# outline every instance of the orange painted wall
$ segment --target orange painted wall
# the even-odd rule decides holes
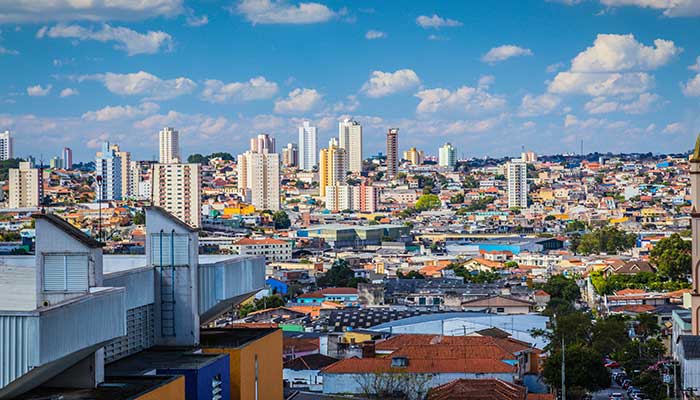
[[[220,348],[201,348],[204,353],[228,354],[230,359],[231,385],[231,400],[256,400],[255,391],[255,360],[256,354],[258,361],[258,382],[257,386],[258,392],[257,400],[283,400],[283,380],[282,331],[278,330],[258,340],[249,343],[242,347],[230,349]]]
[[[184,376],[179,376],[178,378],[163,385],[152,391],[138,397],[137,400],[185,400],[185,380]]]

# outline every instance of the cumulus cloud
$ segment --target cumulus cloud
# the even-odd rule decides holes
[[[287,97],[283,99],[279,99],[275,102],[274,109],[275,113],[286,114],[305,113],[310,111],[315,108],[321,103],[322,95],[314,89],[298,88],[290,92]]]
[[[488,89],[495,81],[495,77],[492,75],[484,75],[479,78],[478,83],[478,87],[482,89]]]
[[[76,25],[70,25],[61,24],[51,27],[42,27],[37,33],[37,38],[69,38],[82,41],[89,40],[93,40],[101,42],[116,42],[115,48],[127,52],[128,55],[147,54],[153,54],[158,52],[162,49],[170,49],[172,45],[172,37],[167,33],[160,31],[149,31],[145,33],[140,33],[125,27],[114,27],[104,23],[101,28],[97,30]]]
[[[564,63],[560,62],[552,64],[551,64],[546,67],[546,72],[549,73],[554,73],[560,70],[564,67]]]
[[[154,100],[166,100],[190,93],[196,88],[197,84],[189,78],[181,77],[168,80],[164,80],[154,75],[143,71],[125,74],[111,73],[91,75],[86,75],[79,77],[79,81],[86,80],[96,80],[102,82],[110,92],[121,95],[136,96],[140,96]]]
[[[671,123],[667,125],[666,126],[662,131],[662,133],[672,134],[681,132],[685,129],[683,124],[679,122],[674,122],[676,123]]]
[[[87,1],[65,0],[2,0],[0,4],[0,23],[13,23],[55,21],[73,21],[138,20],[161,16],[171,17],[184,12],[183,0],[91,0]]]
[[[480,88],[476,88],[467,86],[463,86],[453,91],[448,89],[440,88],[429,89],[418,92],[415,96],[421,100],[417,107],[417,113],[433,113],[445,111],[456,111],[477,114],[501,109],[507,104],[503,97],[491,94]]]
[[[688,67],[689,70],[697,72],[700,72],[700,56],[698,56],[694,64],[689,66]]]
[[[578,54],[571,62],[571,72],[597,73],[606,72],[639,71],[645,71],[654,70],[666,64],[683,51],[683,49],[675,45],[673,41],[658,39],[654,40],[654,46],[647,46],[637,41],[632,34],[623,35],[611,34],[599,34],[591,47]]]
[[[15,55],[19,54],[19,52],[15,50],[6,48],[1,45],[0,46],[0,55]]]
[[[208,138],[217,134],[228,132],[234,129],[236,125],[224,117],[220,116],[212,116],[201,114],[190,114],[178,112],[171,110],[168,113],[151,115],[141,120],[135,122],[133,126],[138,129],[154,131],[163,126],[177,126],[179,131],[184,134],[184,138],[180,138],[186,140],[190,137],[196,135],[195,139]]]
[[[590,73],[560,72],[549,85],[548,91],[552,93],[569,94],[586,94],[592,96],[611,96],[642,93],[647,91],[654,86],[654,78],[649,74],[644,72],[632,73]]]
[[[393,72],[373,71],[370,76],[369,80],[362,85],[361,92],[370,97],[375,98],[387,96],[413,88],[420,84],[420,80],[417,74],[412,69],[403,69]]]
[[[239,13],[243,15],[247,20],[253,24],[308,24],[326,22],[337,16],[337,13],[326,6],[322,4],[313,2],[302,2],[297,5],[291,3],[285,0],[241,0],[235,9]]]
[[[370,30],[366,32],[365,37],[365,38],[369,40],[382,39],[387,37],[386,33],[381,31],[375,30]]]
[[[523,98],[517,114],[522,117],[528,117],[545,115],[550,113],[556,109],[561,103],[561,98],[557,96],[547,93],[537,96],[526,94]]]
[[[463,26],[462,22],[456,20],[444,18],[437,15],[436,13],[431,16],[422,15],[416,18],[416,23],[420,26],[425,29],[439,29],[443,27],[454,27]]]
[[[337,113],[345,113],[352,112],[356,111],[359,107],[360,103],[356,95],[348,95],[344,101],[340,101],[334,104],[332,108],[332,112]]]
[[[45,96],[49,94],[52,88],[52,85],[48,84],[45,88],[40,85],[36,85],[28,87],[27,87],[26,91],[29,96],[37,97],[41,97]]]
[[[667,17],[687,17],[700,16],[700,1],[696,0],[600,0],[601,4],[610,7],[633,6],[644,8],[654,9],[663,11],[663,15]]]
[[[79,93],[77,89],[71,88],[64,88],[60,93],[60,97],[63,98],[73,96],[78,94]]]
[[[603,97],[597,97],[589,101],[584,105],[584,109],[591,114],[601,114],[615,112],[623,112],[629,114],[641,114],[649,111],[654,104],[658,101],[659,97],[658,95],[650,93],[641,93],[635,100],[628,102],[624,102],[614,99]]]
[[[274,82],[268,81],[265,77],[260,76],[249,79],[247,82],[235,82],[227,83],[217,80],[205,80],[204,88],[200,96],[205,100],[214,103],[222,103],[230,100],[236,102],[242,102],[272,98],[278,92],[278,85]]]
[[[485,54],[480,58],[484,62],[491,63],[495,63],[503,61],[513,57],[524,56],[532,56],[533,52],[529,48],[524,48],[514,45],[502,45],[491,49]]]
[[[108,121],[120,119],[131,119],[153,114],[159,110],[158,104],[150,102],[146,102],[136,106],[107,106],[101,109],[94,111],[88,111],[82,115],[82,119],[92,121]]]
[[[681,87],[682,91],[685,96],[700,96],[700,74],[696,74],[693,78],[689,79],[685,84],[681,83]]]

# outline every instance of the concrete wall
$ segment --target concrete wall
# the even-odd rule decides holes
[[[204,264],[199,266],[199,314],[204,313],[219,302],[239,295],[261,289],[265,287],[265,258],[261,256],[234,256],[230,259],[212,264]]]
[[[126,291],[126,310],[131,309],[145,305],[154,303],[155,298],[154,293],[154,270],[151,266],[119,272],[112,273],[104,275],[104,285],[108,287],[123,287]]]

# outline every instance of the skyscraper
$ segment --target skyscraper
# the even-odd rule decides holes
[[[288,143],[286,147],[282,149],[282,163],[284,166],[289,168],[298,166],[298,146],[294,143]]]
[[[110,147],[114,152],[116,156],[120,158],[121,174],[121,198],[126,199],[134,195],[132,184],[133,176],[131,168],[131,157],[130,152],[121,151],[119,145],[115,144]]]
[[[443,145],[443,146],[439,148],[439,166],[449,168],[454,168],[456,162],[455,149],[452,144],[448,142]]]
[[[9,170],[9,208],[37,207],[41,204],[41,200],[43,196],[43,177],[40,169],[33,168],[30,162],[19,162],[19,168],[13,168]]]
[[[386,140],[387,153],[386,156],[387,173],[387,177],[392,178],[396,176],[398,172],[398,140],[399,128],[390,128],[387,133]]]
[[[520,159],[513,159],[506,164],[507,189],[508,203],[508,208],[527,208],[528,187],[527,180],[527,164]]]
[[[254,153],[276,153],[275,139],[267,134],[264,133],[250,139],[250,151]]]
[[[339,122],[339,147],[345,149],[348,161],[348,170],[353,173],[359,174],[362,172],[363,164],[363,148],[362,127],[359,122],[349,119]]]
[[[100,177],[101,183],[96,178],[96,191],[97,199],[104,201],[107,200],[122,200],[122,173],[121,158],[116,153],[114,149],[108,142],[104,142],[101,151],[96,153],[95,168],[96,177]]]
[[[418,150],[414,147],[413,147],[409,149],[410,150],[404,152],[404,159],[408,160],[412,165],[420,165],[423,163],[425,156],[424,158],[424,153],[422,150]]]
[[[13,158],[13,139],[9,130],[0,133],[0,160],[7,160]]]
[[[275,153],[254,153],[250,152],[245,155],[247,159],[247,179],[249,184],[247,188],[250,192],[251,203],[256,209],[263,210],[271,210],[275,211],[280,209],[280,163],[279,154]]]
[[[63,151],[62,152],[62,160],[63,168],[67,170],[71,170],[73,166],[72,153],[72,149],[68,147],[64,147]]]
[[[179,132],[170,127],[164,127],[159,133],[159,162],[164,164],[177,163],[181,161],[179,149]]]
[[[196,228],[201,225],[201,165],[196,163],[171,163],[167,164],[159,163],[153,165],[151,171],[151,187],[152,193],[151,198],[154,205],[165,209],[187,224]]]
[[[337,146],[332,138],[328,148],[321,149],[319,157],[319,193],[321,197],[325,197],[327,187],[332,186],[345,184],[347,171],[347,155],[345,150]]]
[[[298,134],[299,138],[298,142],[299,150],[299,169],[306,171],[311,171],[317,164],[317,155],[318,151],[317,140],[317,131],[316,127],[310,125],[310,121],[304,121],[302,125],[298,129]]]

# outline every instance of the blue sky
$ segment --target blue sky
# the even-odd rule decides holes
[[[245,150],[250,136],[263,132],[274,135],[280,145],[296,140],[296,127],[304,117],[319,126],[322,145],[337,132],[337,120],[351,115],[364,125],[366,154],[382,151],[387,128],[400,127],[400,150],[415,146],[432,155],[443,142],[453,142],[461,156],[515,156],[523,146],[539,153],[577,152],[583,139],[586,151],[683,151],[689,148],[700,128],[700,0],[521,0],[494,2],[454,1],[325,1],[239,0],[186,2],[182,0],[91,0],[0,0],[0,128],[14,131],[16,155],[56,156],[64,145],[72,147],[78,160],[90,159],[103,139],[118,143],[138,158],[151,159],[157,150],[157,131],[166,124],[180,129],[183,153]]]

